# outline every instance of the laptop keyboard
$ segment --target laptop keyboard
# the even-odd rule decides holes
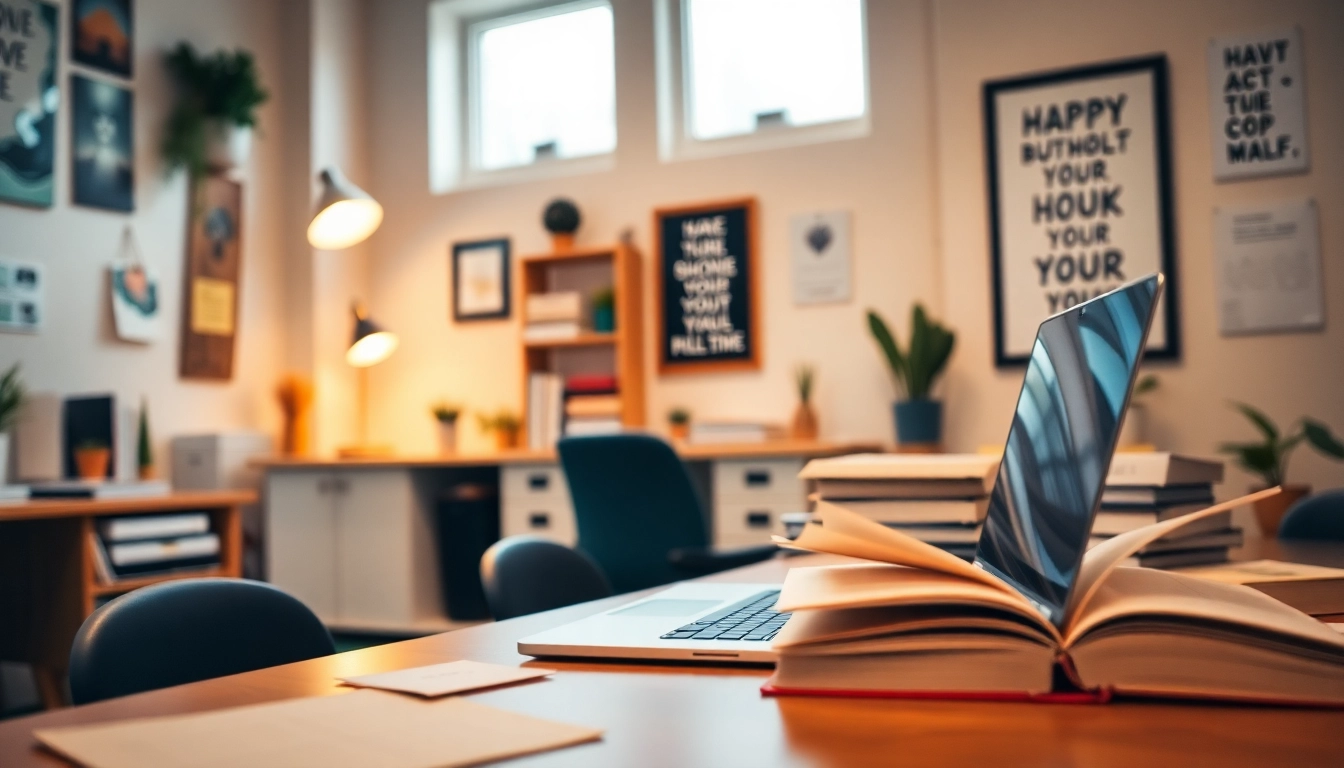
[[[660,636],[665,639],[728,640],[769,641],[777,634],[792,614],[774,611],[774,606],[779,595],[780,590],[768,590]]]

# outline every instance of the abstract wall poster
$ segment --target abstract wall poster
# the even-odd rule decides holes
[[[44,309],[45,281],[42,267],[34,263],[0,258],[0,331],[27,333],[35,333],[41,330],[45,315]]]
[[[790,248],[793,271],[794,303],[800,305],[847,302],[851,295],[850,213],[842,210],[799,214],[790,218]]]
[[[0,5],[0,201],[43,207],[52,206],[56,116],[60,100],[57,72],[59,53],[58,6],[34,0],[4,0]]]
[[[983,90],[989,203],[996,366],[1022,365],[1028,360],[1041,320],[1152,272],[1163,271],[1167,281],[1145,352],[1147,358],[1178,358],[1179,342],[1170,167],[1167,60],[1159,56],[1082,67],[985,83]]]
[[[160,339],[162,332],[160,290],[160,284],[157,276],[140,263],[118,264],[110,268],[111,286],[111,297],[116,335],[120,340],[142,343],[147,343]]]
[[[455,322],[508,318],[510,313],[510,243],[506,238],[457,243],[452,248],[453,313]]]
[[[133,0],[71,0],[71,55],[74,62],[101,71],[127,78],[133,75],[134,45]]]
[[[133,93],[125,87],[76,75],[71,75],[73,166],[73,202],[80,205],[125,212],[134,211]]]

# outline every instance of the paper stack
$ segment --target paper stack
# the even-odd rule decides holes
[[[972,454],[917,455],[912,454],[858,454],[842,457],[812,460],[799,476],[816,484],[816,498],[820,504],[832,504],[969,560],[973,559],[998,466],[998,457]]]
[[[1163,452],[1117,453],[1113,459],[1092,531],[1091,546],[1112,537],[1157,522],[1173,519],[1202,509],[1214,504],[1213,485],[1222,481],[1224,469],[1223,462]],[[1223,512],[1185,526],[1174,536],[1165,537],[1146,546],[1126,563],[1159,569],[1227,562],[1229,549],[1243,544],[1242,530],[1232,525],[1231,512]]]

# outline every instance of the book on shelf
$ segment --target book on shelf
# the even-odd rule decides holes
[[[553,446],[562,434],[562,425],[564,416],[563,405],[563,378],[558,374],[542,372],[530,373],[528,385],[527,432],[529,449],[542,450]]]
[[[210,518],[206,512],[179,513],[142,515],[104,519],[98,523],[99,533],[105,541],[114,542],[184,536],[208,532],[210,528]]]
[[[973,499],[988,496],[994,482],[999,460],[997,456],[970,454],[919,455],[912,454],[856,454],[847,456],[812,460],[804,468],[799,478],[816,482],[818,495],[827,500],[850,499]]]
[[[594,395],[569,393],[565,401],[565,413],[567,417],[619,417],[622,410],[622,402],[618,395],[604,394]]]
[[[169,495],[170,487],[166,480],[117,481],[61,480],[36,483],[30,486],[31,498],[38,499],[62,498],[71,499],[116,499],[158,497]]]
[[[984,521],[988,507],[988,497],[962,499],[958,498],[946,499],[849,499],[835,500],[827,499],[851,512],[880,523],[889,524],[913,523],[933,525],[946,525],[951,524],[974,525]],[[820,500],[821,496],[817,493],[812,500]]]
[[[529,324],[548,322],[580,322],[583,317],[583,304],[582,295],[576,291],[556,291],[558,292],[535,293],[526,296],[524,310],[525,321]]]
[[[11,485],[0,485],[0,503],[6,502],[25,501],[29,499],[30,495],[30,490],[28,485],[13,484]]]
[[[1222,482],[1224,474],[1224,463],[1219,460],[1204,459],[1166,452],[1121,452],[1114,455],[1105,482],[1105,486],[1169,486],[1213,484]]]
[[[523,328],[522,335],[524,340],[537,342],[562,340],[576,338],[582,333],[582,325],[576,321],[556,321],[554,322],[530,323]]]
[[[567,419],[564,428],[564,436],[571,437],[617,434],[623,431],[623,424],[619,418],[611,417],[580,417]]]
[[[565,378],[565,389],[570,395],[583,394],[612,394],[617,393],[619,389],[617,376],[610,374],[575,374]]]
[[[122,579],[214,567],[220,564],[220,538],[214,532],[187,536],[119,542],[115,543],[104,541],[100,534],[94,533],[92,542],[95,573],[99,581],[105,584],[113,584]]]
[[[1214,498],[1211,486],[1207,484],[1195,485],[1157,487],[1127,487],[1107,486],[1102,490],[1101,507],[1151,507],[1184,504],[1196,504],[1205,505],[1213,503]]]
[[[1209,567],[1190,568],[1179,571],[1183,575],[1206,580],[1249,587],[1287,604],[1305,613],[1315,615],[1344,614],[1344,569],[1263,559],[1253,561],[1235,562]]]
[[[793,615],[772,644],[778,655],[776,673],[762,690],[771,694],[1080,701],[1105,701],[1117,695],[1313,705],[1344,706],[1344,634],[1260,592],[1167,571],[1120,566],[1120,562],[1205,515],[1217,514],[1247,501],[1241,499],[1116,536],[1086,552],[1059,626],[1047,619],[1031,601],[998,577],[937,548],[823,501],[818,506],[821,525],[809,524],[795,541],[776,539],[782,546],[867,560],[861,564],[792,568],[775,607]]]
[[[775,439],[783,439],[786,435],[786,429],[777,425],[754,422],[706,422],[694,421],[690,426],[688,440],[690,444],[713,445],[748,443],[762,443]]]
[[[1091,531],[1093,535],[1108,536],[1116,535],[1201,510],[1206,506],[1197,504],[1148,509],[1143,508],[1121,509],[1113,509],[1102,507],[1096,514]],[[1225,529],[1231,527],[1231,512],[1203,518],[1190,524],[1185,531],[1188,535]]]

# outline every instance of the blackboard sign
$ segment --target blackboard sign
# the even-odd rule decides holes
[[[755,369],[760,367],[759,317],[757,305],[755,198],[746,198],[698,205],[656,209],[653,221],[658,253],[657,278],[659,373],[692,372]]]

